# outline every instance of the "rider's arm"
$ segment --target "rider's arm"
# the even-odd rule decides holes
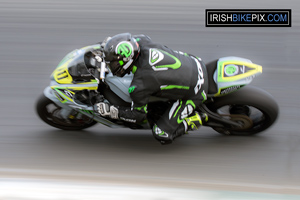
[[[147,86],[145,86],[143,76],[144,73],[140,73],[136,72],[135,75],[130,87],[128,91],[132,100],[132,104],[131,108],[119,108],[119,117],[121,120],[128,121],[135,123],[138,123],[143,122],[146,118],[147,110],[147,106],[149,98],[153,92],[152,89]]]

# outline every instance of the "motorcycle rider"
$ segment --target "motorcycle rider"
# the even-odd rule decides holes
[[[137,35],[133,36],[129,33],[123,33],[114,36],[106,41],[103,49],[104,55],[104,59],[112,73],[118,77],[122,77],[126,74],[132,72],[134,76],[128,91],[132,100],[132,106],[127,108],[120,107],[103,102],[96,104],[96,108],[101,115],[105,117],[110,117],[114,119],[120,119],[128,122],[137,123],[143,122],[146,118],[148,101],[150,96],[154,96],[166,98],[175,102],[171,105],[154,125],[152,129],[153,135],[162,144],[169,144],[176,138],[184,134],[189,130],[195,130],[207,119],[207,115],[194,112],[195,107],[206,100],[206,92],[208,87],[207,74],[206,68],[201,59],[192,55],[173,50],[163,45],[155,43],[146,35]]]

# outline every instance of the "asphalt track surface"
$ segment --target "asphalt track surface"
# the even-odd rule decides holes
[[[88,1],[34,0],[0,0],[0,151],[0,175],[3,190],[5,180],[32,179],[98,182],[105,184],[114,183],[124,186],[133,185],[180,189],[244,191],[286,194],[300,194],[300,146],[299,123],[300,118],[299,85],[300,5],[298,1],[252,1],[242,2],[238,0],[220,1],[209,1],[183,0],[167,1],[162,0],[142,1],[131,0],[124,2],[119,0],[105,1],[86,0]],[[262,134],[252,137],[231,137],[223,136],[208,128],[185,136],[175,141],[172,145],[162,146],[154,140],[150,131],[144,131],[124,129],[112,129],[99,125],[83,131],[74,132],[62,131],[48,126],[37,117],[34,108],[36,100],[49,83],[49,76],[61,59],[70,51],[102,40],[107,36],[116,34],[121,32],[142,33],[149,35],[153,40],[164,44],[174,49],[198,55],[206,62],[220,57],[233,55],[247,58],[263,66],[263,74],[255,79],[252,84],[266,90],[276,98],[280,107],[280,116],[276,124]],[[270,9],[283,8],[292,9],[292,28],[206,28],[204,16],[206,8],[257,8]]]

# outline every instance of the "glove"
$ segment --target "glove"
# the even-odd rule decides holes
[[[101,116],[106,117],[108,116],[113,119],[118,119],[118,108],[114,106],[107,103],[105,103],[101,102],[101,103],[96,104],[97,109]]]

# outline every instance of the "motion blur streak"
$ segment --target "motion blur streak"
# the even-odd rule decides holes
[[[6,178],[32,178],[37,177],[50,179],[68,179],[65,173],[77,180],[88,180],[118,184],[119,179],[124,181],[118,186],[126,188],[131,184],[145,186],[155,179],[153,188],[162,187],[196,190],[203,188],[222,190],[262,191],[257,187],[237,187],[241,185],[268,185],[263,190],[269,193],[278,193],[299,194],[300,178],[300,158],[299,113],[300,75],[299,66],[300,5],[297,0],[271,1],[251,0],[241,4],[239,0],[212,1],[182,0],[161,0],[145,1],[129,0],[125,2],[120,0],[102,1],[87,0],[83,1],[59,0],[0,0],[0,163],[0,171],[0,191],[5,191],[9,186]],[[152,138],[151,132],[133,130],[111,129],[98,125],[85,131],[77,132],[68,132],[54,129],[40,121],[34,111],[35,101],[49,83],[49,76],[64,55],[74,49],[98,42],[109,36],[120,32],[143,33],[148,35],[155,41],[165,44],[171,48],[200,56],[206,62],[225,56],[238,56],[247,58],[263,66],[263,74],[252,83],[271,93],[278,101],[280,108],[280,117],[277,124],[263,134],[253,137],[224,137],[210,129],[204,128],[179,139],[169,146],[162,146]],[[267,9],[292,9],[292,28],[205,28],[205,8],[241,9],[254,8]],[[48,171],[58,172],[59,176],[46,175]],[[99,174],[107,174],[107,179],[95,176]],[[17,179],[14,184],[24,184]],[[134,178],[127,181],[124,176]],[[95,177],[86,175],[94,173]],[[18,173],[23,170],[27,173]]]
[[[18,180],[6,180],[6,184],[0,192],[0,198],[7,199],[21,200],[30,199],[45,200],[62,199],[83,200],[81,199],[96,200],[102,199],[109,200],[119,199],[126,200],[138,200],[142,199],[147,200],[152,200],[158,198],[168,200],[181,200],[179,199],[192,200],[196,199],[201,200],[210,200],[223,199],[238,200],[242,199],[246,196],[248,200],[258,200],[256,199],[265,200],[298,200],[300,196],[296,195],[270,194],[260,193],[220,191],[216,191],[189,189],[170,188],[166,187],[162,188],[160,187],[124,186],[108,184],[96,184],[72,182],[48,182],[37,180],[27,180],[22,179]]]

